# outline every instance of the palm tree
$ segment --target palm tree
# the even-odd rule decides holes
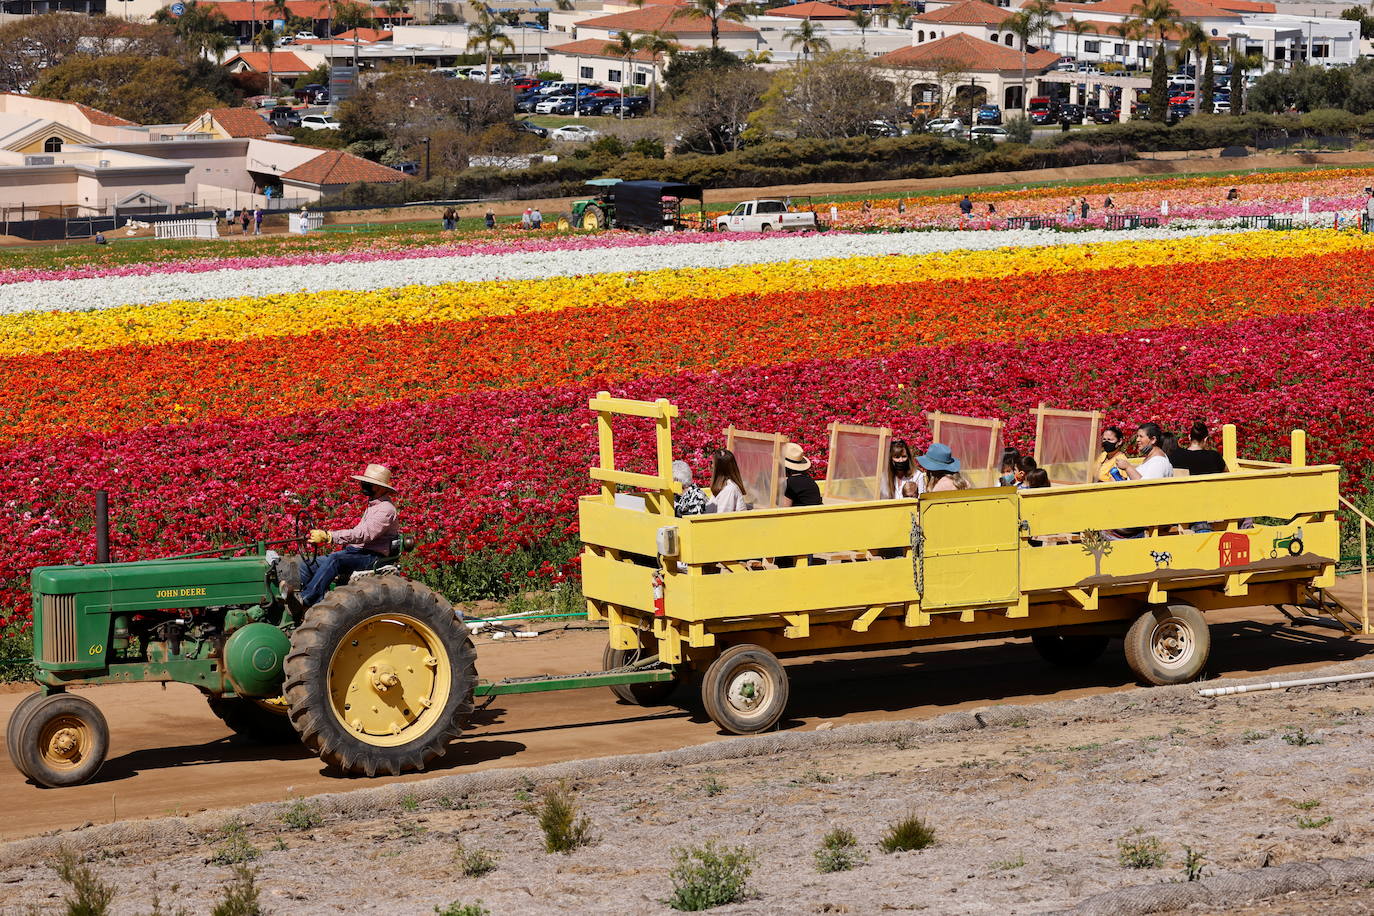
[[[1022,8],[1028,13],[1035,26],[1034,34],[1037,39],[1037,47],[1043,47],[1052,44],[1052,32],[1057,21],[1062,19],[1062,14],[1054,7],[1054,0],[1032,0]]]
[[[999,30],[1010,32],[1021,40],[1021,89],[1020,108],[1023,112],[1027,109],[1028,67],[1028,45],[1037,28],[1034,14],[1028,9],[1023,9],[1005,18],[998,26]]]
[[[650,77],[650,103],[651,115],[656,111],[656,92],[659,63],[662,56],[675,54],[680,50],[680,46],[670,35],[658,30],[641,35],[639,41],[641,50],[649,53],[652,66]]]
[[[616,40],[608,42],[604,45],[604,52],[613,54],[624,61],[620,79],[620,89],[621,101],[618,107],[619,117],[623,120],[624,115],[627,77],[630,71],[633,56],[642,49],[642,40],[629,31],[623,30],[616,34]]]
[[[807,19],[803,21],[798,29],[785,31],[789,46],[800,51],[804,60],[810,58],[814,53],[831,50],[829,40],[817,32],[811,20]]]
[[[387,0],[383,7],[388,15],[388,24],[394,26],[398,14],[408,12],[408,4],[407,0]]]
[[[746,18],[745,12],[739,5],[728,0],[690,0],[683,13],[691,18],[707,18],[710,22],[710,30],[711,46],[713,50],[718,49],[719,35],[719,24],[722,19],[742,21]]]
[[[205,37],[205,49],[214,55],[217,64],[223,64],[224,58],[228,50],[234,43],[233,39],[221,32],[216,32]]]
[[[499,21],[487,14],[482,20],[468,29],[468,40],[466,48],[470,51],[480,47],[485,51],[485,81],[491,83],[493,48],[503,48],[514,52],[514,44],[504,32]]]
[[[275,30],[265,28],[257,35],[257,42],[263,47],[267,54],[268,72],[267,86],[265,94],[270,96],[275,95],[273,89],[275,81],[274,77],[273,54],[279,43],[279,35]]]
[[[1169,31],[1177,27],[1180,13],[1170,0],[1137,0],[1130,9],[1143,32],[1153,32],[1161,44],[1165,43]]]
[[[1230,108],[1231,114],[1236,115],[1243,113],[1245,102],[1245,71],[1262,67],[1264,63],[1263,55],[1258,53],[1241,53],[1233,50],[1231,57],[1230,93]]]
[[[861,8],[854,11],[849,18],[860,31],[861,35],[861,50],[866,51],[866,31],[874,25],[874,17],[872,13],[865,9]]]
[[[762,64],[771,62],[772,58],[772,51],[768,49],[759,50],[753,49],[747,49],[741,58],[744,62],[752,64]]]
[[[372,21],[371,14],[371,8],[350,0],[350,2],[341,2],[337,4],[331,4],[331,11],[334,17],[334,25],[341,26],[344,31],[351,29],[353,33],[353,66],[356,78],[359,66],[359,29]]]
[[[1135,27],[1129,20],[1107,26],[1106,32],[1121,39],[1122,49],[1122,64],[1123,70],[1128,70],[1128,43],[1136,33]]]
[[[884,11],[885,16],[896,20],[899,28],[906,28],[910,20],[917,12],[915,8],[902,0],[893,0]]]
[[[1063,24],[1064,30],[1073,33],[1076,39],[1075,55],[1075,59],[1081,59],[1081,39],[1083,34],[1087,32],[1097,32],[1096,27],[1086,22],[1080,21],[1073,17],[1069,17]]]
[[[1180,43],[1180,51],[1184,52],[1186,58],[1190,54],[1195,55],[1196,64],[1195,75],[1199,81],[1202,75],[1204,53],[1210,54],[1211,41],[1208,32],[1198,23],[1194,21],[1188,21],[1182,24],[1182,37]]]

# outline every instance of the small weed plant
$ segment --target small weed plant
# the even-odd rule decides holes
[[[865,857],[859,849],[857,839],[851,830],[837,827],[830,830],[824,835],[820,848],[816,851],[815,856],[818,871],[822,873],[830,873],[850,870],[863,863]]]
[[[1023,854],[1018,854],[1015,859],[1004,860],[995,862],[991,864],[992,871],[1012,871],[1025,867],[1026,861]]]
[[[264,911],[260,899],[260,893],[256,883],[256,870],[240,864],[235,866],[229,879],[223,887],[223,896],[211,911],[211,916],[264,916]]]
[[[64,898],[65,916],[106,916],[116,893],[116,886],[103,883],[90,867],[73,851],[63,848],[52,865],[58,876],[70,889],[69,895]]]
[[[420,800],[415,794],[407,794],[401,798],[400,803],[402,809],[408,812],[414,812],[419,810],[420,806]]]
[[[208,860],[210,864],[225,866],[240,865],[260,858],[261,851],[253,845],[246,834],[244,825],[237,821],[228,821],[221,829],[222,841]]]
[[[440,916],[490,916],[490,911],[479,901],[475,903],[463,903],[459,901],[454,901],[445,906],[436,906],[433,911]]]
[[[702,784],[703,790],[708,797],[713,797],[722,794],[725,790],[725,785],[719,781],[715,775],[710,775]]]
[[[1284,741],[1290,745],[1300,747],[1321,744],[1321,739],[1308,735],[1300,726],[1289,730],[1282,736]]]
[[[1196,850],[1185,844],[1183,848],[1185,856],[1183,867],[1184,875],[1187,882],[1199,881],[1204,875],[1205,855],[1200,851]]]
[[[1164,847],[1157,837],[1145,834],[1141,828],[1137,828],[1132,834],[1117,841],[1118,861],[1123,867],[1135,869],[1151,869],[1163,867],[1166,857]]]
[[[1307,800],[1292,802],[1291,804],[1296,808],[1307,812],[1321,806],[1321,800],[1308,799]]]
[[[593,842],[590,819],[580,815],[571,793],[563,784],[545,790],[537,810],[538,823],[543,833],[547,852],[569,853],[575,849]]]
[[[936,838],[934,830],[921,817],[912,814],[893,824],[879,842],[880,849],[887,854],[903,851],[921,850],[936,844]]]
[[[459,843],[455,851],[455,860],[464,876],[473,878],[485,876],[497,868],[497,859],[496,855],[484,849],[478,848],[468,848]]]
[[[673,887],[672,895],[664,902],[673,909],[690,912],[705,910],[743,900],[747,893],[747,881],[753,869],[754,857],[743,847],[719,847],[713,839],[702,846],[672,849],[674,864],[669,874]]]
[[[296,830],[308,830],[322,826],[324,818],[318,803],[304,799],[296,799],[280,816],[280,820],[289,827]]]
[[[1302,829],[1318,829],[1329,825],[1333,820],[1333,816],[1325,816],[1318,818],[1311,818],[1304,816],[1299,816],[1296,821],[1298,827]]]
[[[1245,743],[1251,743],[1259,741],[1268,737],[1268,733],[1251,729],[1245,731],[1241,736],[1241,740]]]

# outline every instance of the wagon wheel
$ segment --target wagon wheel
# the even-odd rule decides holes
[[[299,737],[288,716],[288,708],[284,698],[267,699],[206,695],[211,712],[225,723],[236,734],[252,742],[270,745],[299,743]]]
[[[757,734],[773,728],[786,707],[789,691],[787,675],[777,658],[770,652],[756,645],[744,644],[725,649],[707,668],[702,682],[702,698],[708,716],[724,730],[736,734]]]
[[[1197,608],[1187,604],[1173,603],[1148,607],[1133,623],[1125,638],[1125,652],[1128,665],[1141,680],[1154,685],[1179,684],[1194,680],[1202,671],[1207,661],[1210,649],[1210,633],[1204,617]]]
[[[617,698],[629,704],[647,707],[663,705],[681,682],[680,675],[674,677],[672,681],[614,685],[609,688]],[[630,665],[639,660],[643,653],[642,649],[620,650],[614,648],[608,643],[603,651],[602,670],[609,671]]]
[[[17,754],[14,761],[18,769],[36,783],[49,787],[63,787],[81,784],[92,778],[103,763],[109,747],[108,725],[95,704],[83,698],[64,693],[46,695],[28,707],[13,739]]]
[[[290,719],[306,745],[326,763],[346,773],[391,774],[423,769],[429,761],[443,754],[472,711],[476,678],[475,653],[466,626],[457,618],[448,602],[424,586],[397,576],[378,576],[336,588],[309,610],[302,625],[294,631],[285,665],[285,690]]]

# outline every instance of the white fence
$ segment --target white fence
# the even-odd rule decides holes
[[[290,233],[301,234],[313,231],[319,231],[324,224],[324,213],[312,212],[297,212],[289,214],[288,220]]]
[[[210,239],[219,238],[218,223],[217,219],[186,219],[160,222],[154,224],[156,239]]]

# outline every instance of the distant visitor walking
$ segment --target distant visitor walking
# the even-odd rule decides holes
[[[442,213],[443,231],[453,231],[456,227],[457,216],[456,211],[453,207],[449,207]]]
[[[538,207],[535,207],[531,212],[531,228],[537,230],[542,228],[542,213]]]
[[[495,229],[496,221],[494,212],[491,209],[487,209],[485,216],[485,226],[487,230],[491,230]]]

